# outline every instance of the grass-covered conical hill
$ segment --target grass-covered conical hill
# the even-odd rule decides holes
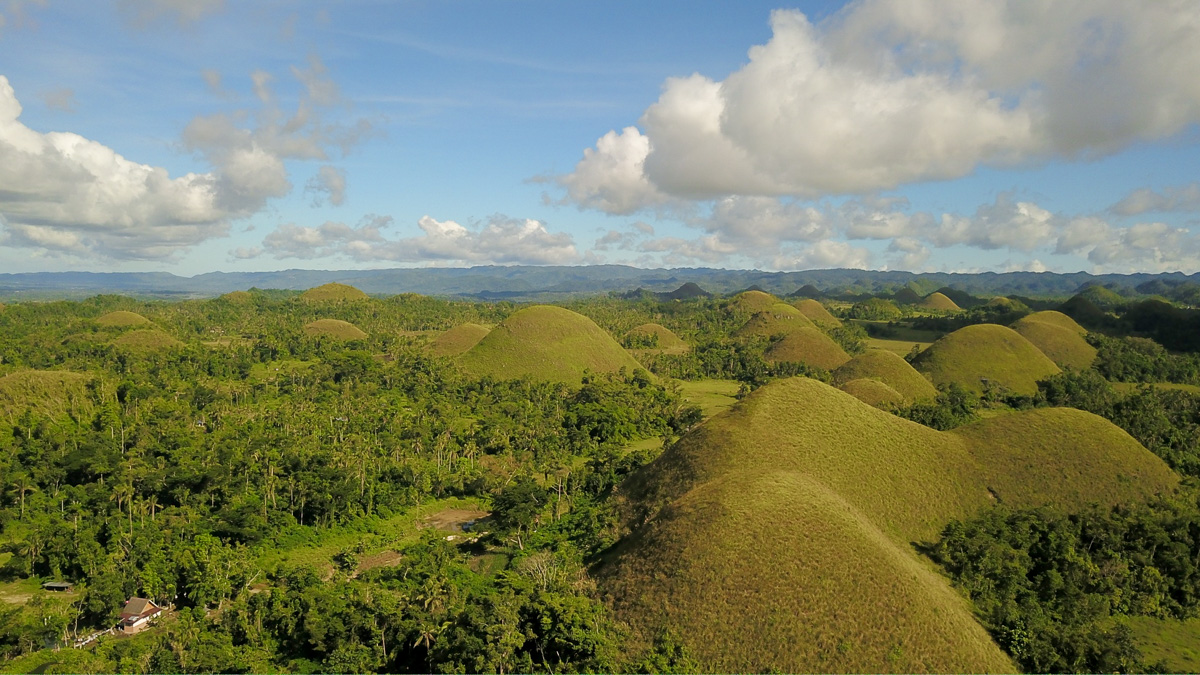
[[[1091,366],[1097,354],[1096,348],[1089,344],[1084,337],[1087,331],[1069,317],[1057,311],[1041,311],[1026,316],[1014,323],[1012,328],[1032,343],[1061,368],[1085,369]]]
[[[112,340],[112,345],[138,351],[155,351],[174,348],[183,346],[183,343],[164,331],[155,328],[153,329],[138,329],[127,332]]]
[[[44,413],[56,413],[66,410],[73,399],[83,399],[86,395],[86,384],[93,378],[86,374],[67,371],[22,370],[0,377],[0,413],[13,416],[29,408]]]
[[[821,303],[814,299],[808,298],[804,298],[793,303],[793,306],[815,323],[836,326],[841,326],[841,321],[827,310]]]
[[[845,393],[811,379],[793,378],[763,386],[729,411],[694,429],[623,483],[617,499],[629,531],[596,568],[601,587],[618,617],[632,626],[632,645],[648,645],[665,631],[679,639],[704,671],[875,672],[960,672],[1013,671],[1013,666],[973,618],[969,605],[920,559],[910,542],[931,541],[949,521],[977,514],[999,498],[1014,506],[1048,503],[1070,510],[1096,500],[1108,504],[1136,502],[1173,488],[1177,480],[1163,462],[1104,420],[1078,411],[1034,410],[975,424],[960,431],[938,432],[873,408]],[[1043,459],[1052,466],[1041,485],[1032,475]],[[1081,490],[1057,489],[1065,480],[1079,484]],[[1042,440],[1029,440],[1029,428],[1036,429]]]
[[[783,338],[773,343],[764,353],[763,358],[769,362],[792,362],[829,370],[833,370],[850,360],[849,355],[834,341],[816,328],[801,326],[785,334]]]
[[[536,379],[578,384],[586,369],[595,372],[614,372],[624,367],[630,372],[641,367],[612,337],[589,318],[561,307],[538,305],[517,311],[489,332],[479,343],[458,358],[462,367],[472,374],[506,378],[528,377]]]
[[[941,311],[960,311],[962,308],[946,295],[940,292],[934,292],[920,301],[919,306],[926,309]]]
[[[305,291],[300,295],[301,299],[308,301],[323,302],[336,302],[366,300],[369,296],[359,289],[349,285],[332,282]]]
[[[135,312],[123,310],[117,310],[101,316],[94,320],[99,326],[114,328],[140,326],[149,325],[151,322],[142,315]]]
[[[325,337],[345,341],[363,339],[369,335],[351,323],[336,319],[320,319],[309,323],[304,326],[304,332],[308,335],[314,337]]]
[[[776,302],[766,309],[757,312],[733,335],[737,337],[745,337],[758,336],[768,337],[785,334],[804,327],[813,328],[816,324],[796,308],[788,304]]]
[[[874,407],[888,409],[894,406],[901,406],[911,402],[908,398],[902,395],[889,385],[879,380],[873,379],[859,378],[840,384],[838,388],[865,403]]]
[[[485,337],[491,329],[483,325],[472,323],[466,323],[444,331],[436,336],[430,344],[429,349],[431,353],[437,356],[457,356],[469,350]]]
[[[630,343],[645,344],[654,344],[643,348],[665,353],[677,354],[687,352],[690,346],[676,335],[673,331],[657,323],[646,323],[633,328],[627,333],[626,338]]]
[[[732,310],[749,314],[766,310],[770,308],[774,305],[781,302],[778,298],[768,293],[757,290],[747,290],[736,295],[731,298],[726,306]]]
[[[1037,381],[1059,372],[1059,367],[1032,343],[1012,329],[994,324],[978,324],[962,328],[939,339],[915,358],[911,365],[938,386],[956,383],[974,392],[983,392],[986,380],[990,387],[1001,387],[1017,394],[1031,395],[1037,392]]]
[[[879,349],[868,349],[867,351],[854,357],[836,369],[833,374],[833,382],[840,386],[852,381],[862,379],[876,380],[885,384],[900,395],[907,402],[935,398],[938,392],[928,380],[902,357],[891,351]]]

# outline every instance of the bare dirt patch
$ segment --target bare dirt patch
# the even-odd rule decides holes
[[[452,532],[463,532],[465,524],[480,520],[490,515],[490,513],[477,508],[453,508],[443,510],[425,517],[421,519],[419,527],[426,528],[432,528],[443,531]]]
[[[404,557],[396,551],[386,550],[362,558],[358,564],[356,572],[361,573],[373,569],[383,567],[393,567],[399,564]]]

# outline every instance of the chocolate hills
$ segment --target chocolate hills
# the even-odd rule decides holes
[[[936,398],[937,391],[928,380],[902,357],[891,351],[880,349],[868,349],[867,351],[851,359],[836,369],[833,374],[833,383],[848,391],[845,385],[856,380],[874,380],[886,385],[908,403],[920,400]],[[863,385],[857,385],[861,391]]]
[[[300,295],[301,299],[314,302],[344,302],[366,300],[369,296],[364,292],[355,287],[335,282],[331,282],[305,291]]]
[[[1096,348],[1089,344],[1084,337],[1088,331],[1062,312],[1048,310],[1031,314],[1012,324],[1012,328],[1027,339],[1059,366],[1063,368],[1084,369],[1089,368],[1095,359],[1097,352]]]
[[[304,332],[308,335],[314,337],[326,337],[341,341],[363,339],[368,335],[352,323],[336,319],[320,319],[309,323],[304,326]]]
[[[472,348],[458,357],[462,368],[473,374],[504,378],[522,377],[578,384],[586,369],[595,372],[614,372],[624,367],[630,372],[641,367],[611,336],[587,317],[563,308],[545,305],[537,305],[517,311],[493,329]]]
[[[779,298],[759,290],[746,290],[732,297],[726,306],[733,311],[748,313],[754,313],[768,310],[777,304],[783,304]]]
[[[756,311],[750,319],[738,330],[734,333],[734,337],[744,337],[759,336],[768,337],[785,334],[801,328],[815,328],[814,322],[796,308],[783,302],[775,302],[763,309]]]
[[[814,299],[806,298],[795,302],[793,306],[815,323],[836,326],[841,326],[841,321],[827,310],[821,303]]]
[[[949,520],[976,514],[998,498],[1013,506],[1051,504],[1068,510],[1096,500],[1106,504],[1133,503],[1173,489],[1179,480],[1163,462],[1103,418],[1072,410],[1035,410],[986,420],[952,432],[938,432],[882,412],[814,379],[794,378],[763,386],[732,409],[698,427],[628,479],[619,493],[623,521],[630,529],[596,569],[600,584],[616,614],[632,627],[632,644],[646,646],[665,632],[674,636],[706,672],[1010,672],[1016,669],[974,619],[966,602],[920,559],[910,543],[931,540]],[[1046,476],[1039,486],[1031,471],[1037,468]],[[1022,430],[1036,427],[1037,439]]]
[[[429,348],[431,353],[437,356],[457,356],[467,351],[476,345],[491,329],[482,325],[471,323],[466,323],[442,332],[432,340]]]
[[[915,358],[911,365],[937,386],[954,383],[981,394],[985,387],[984,382],[993,387],[999,386],[1018,394],[1031,395],[1037,392],[1037,381],[1060,371],[1059,367],[1028,340],[1012,329],[994,324],[977,324],[962,328],[939,339]]]
[[[962,308],[946,295],[940,292],[934,292],[920,301],[918,305],[923,308],[940,311],[960,311]]]
[[[122,310],[118,310],[103,315],[94,320],[97,324],[106,327],[127,327],[148,325],[152,322],[140,314],[134,312]]]
[[[645,350],[675,354],[688,352],[689,345],[668,328],[656,323],[646,323],[631,329],[626,335],[627,339],[637,342],[652,342],[654,346],[640,348]]]
[[[808,366],[831,370],[840,366],[851,359],[836,342],[814,327],[800,326],[786,333],[783,338],[772,344],[764,353],[764,359],[769,362],[788,362],[801,363]]]

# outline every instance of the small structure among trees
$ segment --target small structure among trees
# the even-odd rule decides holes
[[[146,627],[150,621],[162,613],[164,609],[148,599],[135,597],[128,600],[120,616],[120,629],[127,634],[136,634]]]

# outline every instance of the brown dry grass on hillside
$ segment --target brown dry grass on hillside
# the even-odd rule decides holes
[[[784,303],[776,303],[769,308],[755,313],[739,330],[734,333],[734,337],[745,337],[758,336],[769,337],[786,334],[800,328],[815,328],[814,322],[797,309]]]
[[[961,308],[952,299],[940,292],[934,292],[922,300],[919,304],[921,308],[943,311],[961,311]]]
[[[338,283],[330,283],[306,290],[300,296],[303,300],[312,301],[328,302],[365,300],[370,297],[364,292],[352,286]]]
[[[938,392],[929,381],[900,356],[890,351],[879,349],[869,349],[839,367],[833,374],[833,382],[838,385],[862,378],[873,379],[884,383],[899,394],[908,402],[935,398]]]
[[[874,407],[884,409],[904,405],[910,401],[889,385],[879,380],[873,379],[860,378],[845,382],[839,386],[841,390]]]
[[[814,299],[806,298],[793,303],[793,306],[815,323],[836,326],[841,326],[841,321],[827,310],[821,303]]]
[[[770,346],[764,353],[764,359],[769,362],[794,362],[828,370],[833,370],[850,360],[849,356],[836,342],[814,327],[798,327]]]

